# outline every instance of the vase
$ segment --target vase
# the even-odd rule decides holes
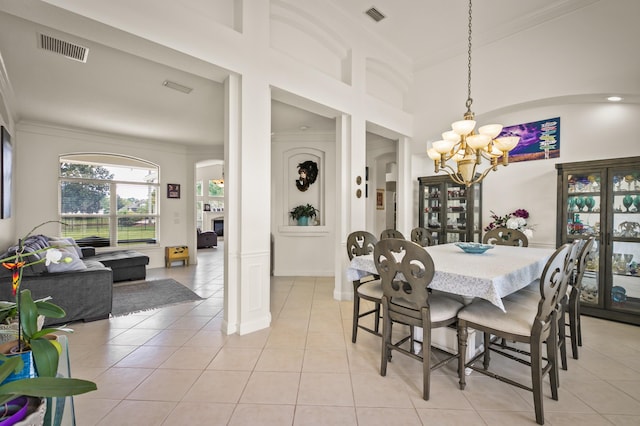
[[[584,208],[585,201],[583,197],[577,197],[575,201],[575,204],[578,209],[578,211],[582,211],[583,206]]]
[[[308,222],[309,218],[308,216],[303,216],[299,218],[298,217],[297,224],[298,222],[298,226],[308,226]]]
[[[640,195],[637,195],[634,199],[633,204],[636,207],[636,211],[639,212],[640,212]]]
[[[627,212],[629,212],[629,209],[630,207],[633,203],[634,202],[633,197],[630,196],[632,195],[625,195],[622,201],[623,206],[625,207]]]
[[[32,352],[29,350],[24,352],[6,354],[9,357],[19,356],[23,360],[24,366],[22,370],[18,372],[14,372],[9,375],[2,383],[6,383],[22,379],[38,377],[35,370],[35,364],[33,359]]]
[[[594,208],[596,203],[594,198],[590,196],[585,199],[585,206],[586,206],[588,211],[590,211]]]

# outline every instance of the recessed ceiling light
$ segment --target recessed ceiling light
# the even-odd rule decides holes
[[[305,131],[309,129],[310,127],[306,125],[301,125],[299,128],[300,130]]]
[[[166,87],[182,92],[188,94],[193,90],[192,88],[176,83],[168,80],[164,80],[162,84]]]
[[[623,98],[619,96],[611,96],[607,98],[608,101],[613,102],[618,102],[622,100],[623,100]]]

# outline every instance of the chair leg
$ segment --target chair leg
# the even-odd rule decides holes
[[[423,400],[429,400],[430,394],[430,377],[431,365],[430,361],[431,347],[431,327],[424,326],[423,329],[422,360],[423,368]],[[422,324],[430,324],[429,312],[422,308]]]
[[[551,366],[549,371],[549,375],[550,385],[552,397],[554,400],[558,400],[559,377],[558,358],[558,352],[557,347],[552,346],[556,341],[552,334],[547,340],[547,361]]]
[[[569,307],[569,321],[570,337],[572,349],[572,354],[573,358],[577,360],[579,355],[578,354],[579,332],[579,324],[577,316],[576,307],[571,305]]]
[[[465,390],[466,384],[465,367],[466,361],[467,345],[468,331],[466,325],[460,323],[457,328],[458,332],[458,355],[459,353],[458,363],[459,385],[461,390]]]
[[[568,369],[567,358],[566,332],[565,312],[564,308],[561,308],[559,313],[558,329],[558,347],[560,351],[561,363],[562,369],[566,371]]]
[[[374,327],[374,331],[379,334],[380,313],[381,309],[380,303],[376,302],[375,305],[375,309],[374,320],[375,322]]]
[[[392,325],[391,319],[389,317],[387,313],[383,317],[383,325],[381,355],[381,363],[380,372],[381,376],[386,376],[387,367],[387,363],[390,358],[391,349],[390,348],[391,343]]]
[[[490,334],[486,332],[484,334],[484,356],[483,365],[485,370],[488,370],[490,363],[490,347],[491,341]]]
[[[538,424],[543,425],[544,423],[543,396],[542,387],[542,359],[541,352],[542,348],[540,342],[536,341],[531,343],[531,366],[532,388],[536,421]],[[553,350],[554,344],[548,340],[548,353],[550,353],[549,349]],[[554,374],[552,370],[550,373],[550,379],[554,382],[553,376]],[[551,336],[553,340],[557,339],[556,335],[552,334]]]
[[[578,296],[578,303],[576,307],[576,317],[575,315],[577,326],[577,342],[578,346],[582,346],[582,342],[581,323],[580,302],[579,303],[580,299]]]
[[[359,315],[360,303],[360,299],[358,295],[357,296],[357,291],[354,291],[353,309],[353,313],[352,336],[352,343],[356,343],[358,327]]]

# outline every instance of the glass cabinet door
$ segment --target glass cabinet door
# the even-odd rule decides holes
[[[466,187],[451,182],[445,184],[447,211],[446,236],[446,242],[449,243],[462,241],[466,241],[466,232],[468,223],[467,206],[467,200]]]
[[[636,313],[640,313],[640,273],[638,266],[640,259],[640,170],[625,169],[617,170],[611,172],[612,198],[612,216],[610,234],[612,238],[610,263],[611,261],[611,284],[610,293],[607,304],[610,309]]]
[[[566,218],[566,231],[565,241],[570,242],[579,238],[596,237],[592,250],[588,255],[588,264],[583,279],[583,290],[581,294],[581,301],[585,304],[603,306],[604,302],[601,298],[599,275],[600,264],[601,226],[605,212],[605,206],[601,205],[604,200],[603,193],[602,174],[598,172],[587,172],[583,173],[571,173],[566,175],[567,194],[565,210]]]
[[[425,185],[423,191],[423,204],[424,208],[423,213],[423,219],[422,226],[430,230],[432,240],[437,244],[441,242],[442,228],[442,222],[441,218],[443,213],[443,206],[441,190],[442,185],[438,184],[432,185]]]

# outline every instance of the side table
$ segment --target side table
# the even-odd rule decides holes
[[[173,261],[182,261],[185,267],[189,265],[189,251],[188,246],[169,246],[165,248],[165,267],[170,269]]]

